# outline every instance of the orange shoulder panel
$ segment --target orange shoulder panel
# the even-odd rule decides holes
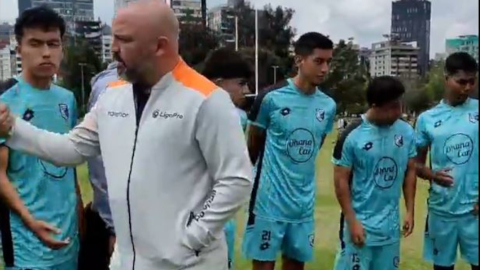
[[[108,85],[109,88],[120,87],[118,86],[126,85],[129,83],[123,80],[118,80],[116,81],[110,82]]]
[[[172,73],[174,78],[185,86],[201,93],[205,96],[208,96],[216,90],[219,87],[190,67],[181,59],[175,68]]]

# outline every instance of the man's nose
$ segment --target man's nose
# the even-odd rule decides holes
[[[43,47],[42,52],[42,57],[46,58],[50,58],[51,54],[51,51],[48,45],[46,43]]]

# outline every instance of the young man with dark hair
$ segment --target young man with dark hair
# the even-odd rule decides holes
[[[243,251],[246,257],[253,260],[253,270],[274,270],[277,256],[281,252],[283,256],[283,269],[294,270],[304,269],[304,264],[312,259],[315,233],[314,212],[316,188],[315,173],[315,159],[328,133],[332,130],[336,111],[336,103],[317,87],[327,75],[333,52],[333,42],[322,34],[312,32],[302,35],[295,45],[295,62],[298,69],[298,75],[266,90],[258,96],[249,116],[250,124],[248,139],[249,152],[252,163],[256,165],[256,177],[250,203],[248,221],[243,244]]]
[[[75,178],[75,172],[73,168],[58,167],[48,162],[9,148],[2,143],[0,150],[0,194],[4,204],[0,216],[0,226],[2,238],[4,259],[7,269],[13,270],[22,269],[45,269],[68,270],[76,269],[79,244],[78,214],[81,203]],[[62,48],[62,40],[65,30],[65,21],[54,11],[44,6],[25,10],[17,19],[14,30],[18,43],[17,51],[21,55],[23,72],[17,78],[17,83],[3,93],[0,100],[9,105],[12,111],[26,121],[37,127],[60,133],[68,133],[72,127],[76,125],[76,103],[73,93],[52,83],[52,77],[58,70],[63,55]]]
[[[375,78],[369,85],[367,89],[367,101],[369,105],[368,111],[357,121],[348,126],[335,147],[332,160],[335,165],[334,176],[336,195],[342,210],[340,238],[342,249],[340,259],[336,264],[336,270],[349,270],[353,269],[372,270],[398,270],[400,259],[400,240],[401,236],[400,219],[400,200],[403,187],[404,198],[407,210],[402,234],[406,237],[412,233],[414,226],[414,209],[416,185],[415,158],[416,154],[414,130],[409,124],[401,120],[401,98],[405,91],[403,84],[393,77],[384,76]]]
[[[244,133],[246,131],[248,118],[244,110],[242,109],[245,104],[245,95],[249,93],[248,81],[252,76],[253,73],[247,61],[237,52],[225,48],[221,48],[211,53],[207,59],[204,66],[203,75],[214,82],[223,89],[229,93],[233,102],[237,109]],[[235,219],[231,219],[225,226],[225,235],[227,240],[228,250],[228,265],[229,269],[233,269],[234,254],[236,231],[236,223]]]
[[[246,95],[250,93],[248,82],[251,78],[253,74],[252,70],[248,62],[238,53],[226,48],[221,48],[211,53],[207,59],[202,74],[206,77],[214,82],[229,93],[234,104],[238,110],[241,120],[242,128],[246,131],[248,117],[243,109],[245,107],[246,99]]]
[[[463,257],[471,265],[473,270],[479,270],[479,230],[478,207],[478,153],[479,149],[478,138],[478,100],[469,98],[477,82],[478,65],[474,58],[466,53],[461,52],[452,54],[446,59],[445,70],[445,94],[443,99],[438,105],[423,113],[419,117],[416,124],[418,154],[417,172],[418,176],[431,182],[428,204],[428,214],[425,238],[424,255],[425,259],[434,263],[434,270],[454,270],[458,247]],[[430,150],[430,166],[425,165]]]

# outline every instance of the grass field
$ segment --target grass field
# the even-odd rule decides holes
[[[332,134],[327,140],[317,160],[317,178],[318,186],[316,216],[316,241],[315,260],[306,267],[307,270],[332,270],[337,249],[338,243],[339,217],[340,209],[334,195],[333,178],[333,168],[330,161],[333,145],[333,139],[336,135]],[[416,227],[413,235],[402,241],[401,264],[400,270],[431,270],[432,266],[422,260],[423,236],[423,231],[425,224],[427,191],[428,187],[426,184],[419,181],[417,192],[416,209]],[[244,215],[242,210],[238,217],[238,221],[239,229],[237,233],[237,240],[235,270],[250,270],[250,262],[243,259],[240,252],[243,233]],[[85,203],[91,200],[92,196],[92,192],[88,181],[86,168],[83,165],[79,170],[79,176],[81,180],[81,186]],[[468,270],[471,268],[461,261],[455,270]],[[281,269],[279,264],[276,269]]]

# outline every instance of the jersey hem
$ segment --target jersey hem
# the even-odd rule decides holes
[[[254,211],[255,216],[259,218],[263,219],[267,221],[277,222],[290,223],[297,224],[302,223],[315,221],[315,220],[314,216],[302,219],[298,219],[292,220],[293,219],[280,218],[262,215],[255,212]]]

